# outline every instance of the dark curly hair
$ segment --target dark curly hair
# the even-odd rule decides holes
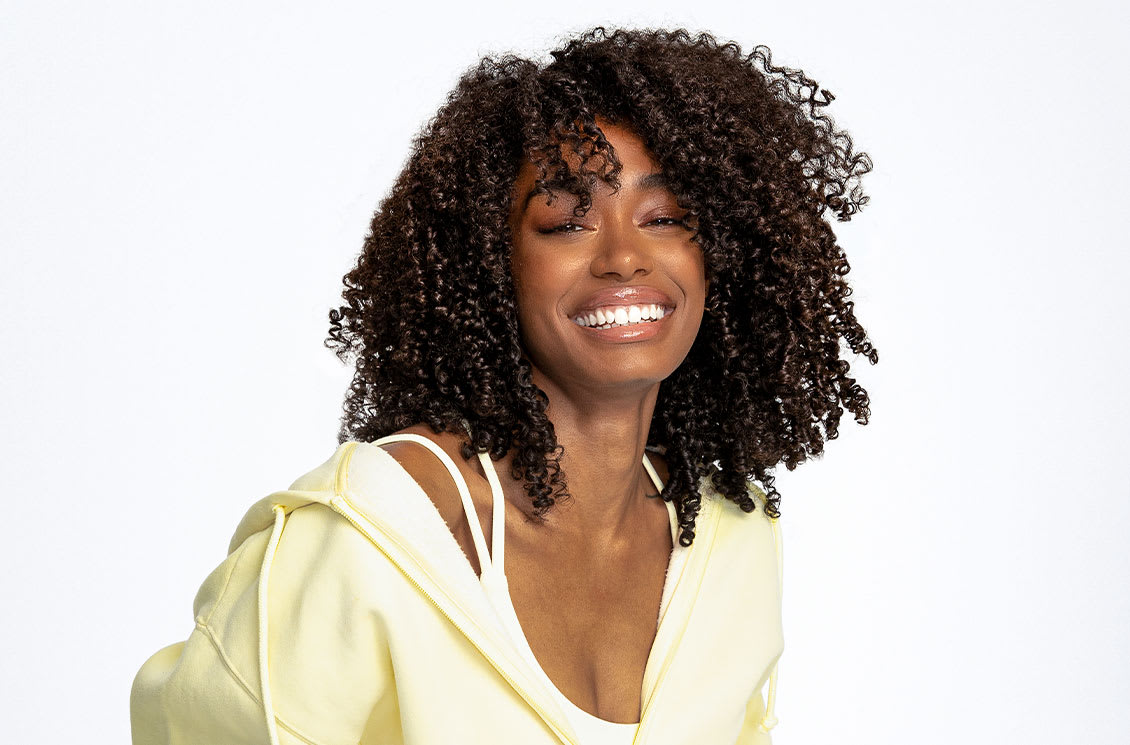
[[[509,258],[511,190],[525,158],[537,165],[539,192],[549,182],[579,197],[581,212],[590,207],[593,173],[583,167],[593,157],[607,166],[596,175],[616,187],[620,164],[594,118],[627,124],[655,156],[680,206],[692,213],[710,284],[702,326],[686,359],[661,385],[646,446],[664,453],[670,474],[661,496],[678,507],[681,546],[691,545],[700,502],[697,484],[705,474],[719,493],[752,512],[751,480],[764,485],[766,514],[780,515],[772,470],[781,462],[791,470],[836,437],[844,409],[865,425],[869,416],[869,396],[850,374],[843,347],[876,363],[878,355],[856,317],[845,277],[850,267],[824,213],[845,222],[867,202],[858,181],[873,165],[822,110],[835,98],[798,70],[772,66],[770,49],[759,45],[746,55],[737,44],[682,30],[613,30],[597,27],[570,39],[543,64],[509,54],[485,58],[462,76],[453,92],[413,141],[410,156],[388,195],[380,202],[356,265],[344,278],[344,305],[330,312],[329,348],[357,367],[346,397],[339,439],[370,441],[413,424],[427,423],[434,432],[463,431],[464,418],[473,433],[461,448],[464,459],[485,451],[496,461],[516,447],[511,476],[523,480],[539,519],[561,498],[568,498],[546,394],[533,383],[520,340]],[[579,170],[572,171],[562,151],[581,157]]]

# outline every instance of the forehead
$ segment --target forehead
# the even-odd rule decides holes
[[[668,189],[668,184],[654,155],[639,136],[626,126],[609,122],[598,117],[596,121],[598,127],[604,135],[621,166],[620,179],[623,188],[650,189]],[[512,191],[512,211],[520,213],[526,209],[536,192],[535,185],[538,175],[538,168],[530,159],[524,159],[519,168]],[[582,162],[582,156],[570,148],[567,143],[560,146],[561,157],[568,166],[570,174],[576,174]],[[561,181],[549,175],[543,184],[552,191],[561,191]],[[595,156],[589,160],[586,170],[591,171],[602,166],[601,156]],[[599,188],[610,189],[605,182],[599,182]]]

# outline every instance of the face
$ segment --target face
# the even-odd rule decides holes
[[[511,269],[514,280],[522,344],[534,370],[562,387],[619,388],[654,385],[672,374],[689,352],[701,324],[707,287],[702,250],[691,238],[693,219],[663,182],[659,167],[640,139],[627,128],[596,119],[622,164],[619,192],[601,181],[593,188],[591,208],[581,218],[572,214],[579,198],[558,190],[551,206],[543,193],[528,197],[538,173],[530,161],[523,164],[516,181],[510,217],[513,247]]]

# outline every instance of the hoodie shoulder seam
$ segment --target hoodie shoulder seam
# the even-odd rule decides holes
[[[252,700],[257,705],[261,707],[262,703],[233,664],[210,626],[205,622],[197,621],[196,626],[209,641],[226,670]],[[324,745],[304,734],[281,717],[276,710],[275,718],[279,725],[307,745]]]
[[[212,604],[205,618],[198,620],[198,624],[200,623],[209,624],[213,615],[221,604],[226,594],[231,581],[247,547],[248,541],[246,540],[240,544],[236,551],[226,576],[222,587]]]
[[[350,446],[341,457],[335,471],[333,487],[333,492],[335,497],[346,497],[351,493],[349,487],[349,473],[353,456],[361,442],[357,441],[351,441],[345,444]]]

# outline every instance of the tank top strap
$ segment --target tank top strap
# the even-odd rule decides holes
[[[493,564],[478,517],[472,501],[466,481],[453,460],[438,444],[426,437],[411,433],[403,433],[385,436],[371,443],[378,446],[382,444],[400,441],[411,441],[423,445],[439,458],[455,482],[461,501],[469,523],[481,572],[487,571]],[[488,470],[488,478],[492,472]]]
[[[488,453],[481,451],[477,454],[491,489],[492,499],[492,537],[490,549],[491,559],[489,563],[493,573],[505,578],[505,500],[495,466]],[[644,451],[643,464],[658,491],[662,491],[664,484]],[[468,514],[468,520],[473,523],[473,529],[479,535],[483,535],[473,508]],[[470,426],[465,418],[462,422],[470,435]],[[668,509],[673,512],[673,508],[668,502]],[[486,564],[481,563],[485,568]]]
[[[504,565],[505,517],[505,502],[501,489],[501,485],[492,461],[487,452],[478,452],[478,457],[490,485],[492,497],[492,509],[491,568],[501,572]]]
[[[643,464],[647,472],[652,480],[655,487],[659,492],[662,492],[664,485],[647,455],[646,449],[643,456]]]
[[[677,546],[678,534],[678,516],[677,511],[674,505],[671,501],[663,501],[668,511],[671,528],[672,544]],[[643,458],[643,463],[646,470],[652,480],[657,492],[661,493],[665,485],[647,456],[646,449]]]
[[[505,530],[505,503],[500,482],[488,452],[478,452],[477,455],[490,487],[492,503],[492,534],[490,548],[490,559],[485,563],[480,562],[484,576],[488,571],[492,574],[503,575]],[[473,523],[473,530],[482,537],[483,533],[477,514],[473,510],[468,513],[468,521]],[[463,417],[462,424],[469,437],[473,435],[469,422]]]

